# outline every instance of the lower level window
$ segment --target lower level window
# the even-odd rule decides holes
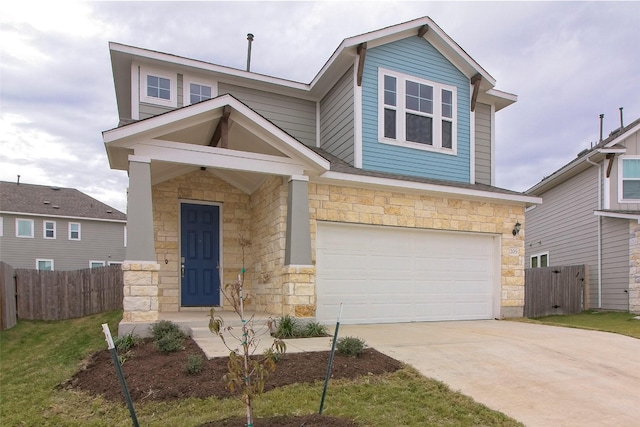
[[[531,265],[530,263],[531,268],[546,267],[550,266],[549,265],[549,253],[547,252],[548,253],[544,253],[533,255],[531,257]]]
[[[53,259],[37,259],[36,262],[36,266],[37,270],[49,271],[53,271],[54,269],[54,263]]]
[[[90,268],[104,267],[105,266],[105,262],[103,261],[90,261]]]

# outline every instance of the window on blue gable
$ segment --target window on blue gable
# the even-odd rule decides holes
[[[379,73],[379,102],[381,106],[379,116],[379,142],[426,150],[443,152],[449,154],[456,154],[456,91],[455,87],[410,76],[388,70],[380,69]]]

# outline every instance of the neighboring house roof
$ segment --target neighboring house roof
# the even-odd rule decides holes
[[[338,79],[353,65],[358,55],[358,47],[366,43],[367,49],[419,34],[450,60],[468,79],[478,75],[482,77],[480,82],[479,101],[494,104],[497,111],[517,101],[516,95],[495,89],[496,80],[485,70],[452,39],[428,16],[345,39],[310,83],[306,84],[298,82],[179,56],[113,42],[109,42],[114,79],[116,85],[118,108],[121,117],[131,117],[131,102],[130,65],[132,61],[143,60],[148,63],[172,63],[185,68],[198,69],[236,81],[242,85],[257,86],[265,90],[318,100],[328,93]]]
[[[47,186],[0,181],[0,213],[23,214],[42,216],[80,218],[121,222],[126,222],[126,215],[118,210],[107,205],[75,189],[52,186]]]
[[[550,175],[545,177],[538,183],[524,192],[533,195],[539,195],[558,185],[593,165],[589,162],[600,162],[608,153],[623,154],[626,152],[626,148],[619,144],[630,135],[636,132],[640,131],[640,117],[628,125],[612,131],[608,137],[589,149],[586,149],[579,153],[577,157],[554,172]]]

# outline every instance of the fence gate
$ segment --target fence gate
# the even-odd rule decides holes
[[[549,315],[571,314],[580,313],[583,309],[583,294],[586,288],[585,274],[585,265],[574,265],[570,266],[562,266],[525,269],[525,294],[524,317],[539,317]]]

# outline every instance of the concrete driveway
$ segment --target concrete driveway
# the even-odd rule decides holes
[[[493,409],[498,410],[530,426],[640,426],[640,340],[616,334],[505,321],[481,321],[417,323],[372,325],[340,325],[339,337],[354,336],[365,340],[369,346],[413,366],[426,376],[439,380]]]

